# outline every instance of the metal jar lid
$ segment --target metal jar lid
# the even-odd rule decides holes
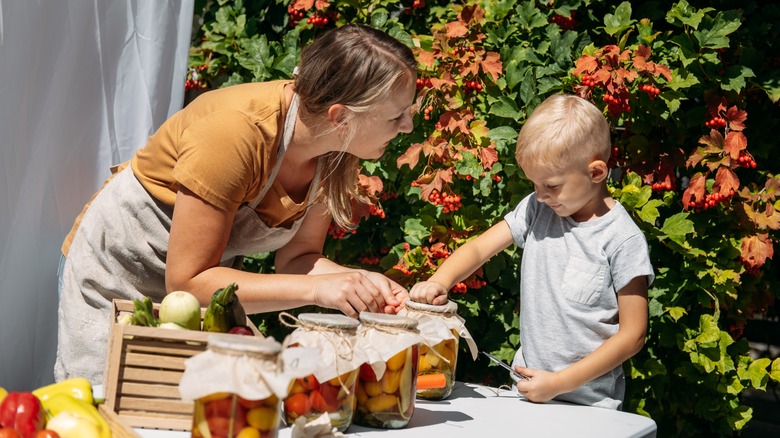
[[[303,313],[297,316],[303,327],[319,327],[337,330],[356,330],[360,323],[357,319],[340,314]]]
[[[449,300],[444,305],[434,305],[417,302],[409,299],[404,302],[404,306],[411,311],[427,312],[448,315],[456,314],[458,309],[457,303],[453,301]]]
[[[213,333],[208,336],[207,343],[207,348],[213,351],[225,354],[230,354],[237,355],[244,354],[248,355],[274,357],[281,351],[281,344],[274,339],[269,337],[264,338],[257,336],[247,336],[234,334],[218,333]]]
[[[406,330],[417,331],[418,320],[393,314],[386,314],[367,312],[361,312],[359,316],[360,322],[369,325],[388,327],[396,328]]]

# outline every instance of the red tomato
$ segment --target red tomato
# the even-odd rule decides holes
[[[377,380],[376,375],[371,367],[368,363],[364,363],[360,366],[360,370],[359,374],[360,378],[364,381],[376,382]]]
[[[331,412],[335,412],[336,408],[326,402],[319,390],[313,390],[309,396],[309,402],[312,410],[322,413]]]
[[[38,431],[33,437],[34,438],[60,438],[59,434],[52,430],[43,429],[45,430]]]
[[[303,416],[308,414],[310,410],[309,395],[305,393],[299,393],[291,396],[286,399],[284,403],[284,407],[285,411],[289,414],[293,414],[297,417]]]
[[[319,389],[320,384],[318,380],[312,375],[310,375],[299,379],[303,387],[308,391]]]
[[[321,386],[319,391],[327,404],[332,407],[338,407],[339,404],[338,397],[341,387],[328,384]],[[350,388],[350,390],[354,390],[354,388]]]
[[[228,418],[231,416],[232,404],[232,397],[226,397],[224,398],[210,401],[205,404],[205,413],[207,418],[214,417],[223,417]]]
[[[14,429],[4,428],[0,430],[0,438],[22,438],[20,434],[16,431]]]
[[[230,423],[230,419],[226,417],[221,417],[216,416],[207,418],[207,422],[209,430],[212,435],[227,436],[229,431]]]

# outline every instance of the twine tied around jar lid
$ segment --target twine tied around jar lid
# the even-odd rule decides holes
[[[450,329],[455,331],[467,344],[471,353],[473,359],[476,360],[478,352],[477,345],[465,325],[465,320],[457,314],[457,303],[449,299],[445,305],[433,305],[414,301],[407,299],[397,314],[408,317],[420,319],[421,324],[425,324],[427,320],[435,319],[442,320]],[[430,327],[424,327],[421,325],[420,330],[426,338],[426,333]]]
[[[418,333],[418,321],[415,319],[396,315],[367,312],[361,312],[359,315],[359,319],[361,324],[366,327],[370,327],[388,333],[409,332]]]
[[[357,320],[344,315],[336,314],[304,313],[295,316],[287,312],[280,312],[279,317],[280,323],[287,327],[297,329],[284,340],[284,348],[296,343],[309,344],[306,340],[306,334],[298,331],[309,332],[317,332],[320,336],[315,340],[308,339],[312,343],[317,343],[321,340],[325,340],[332,348],[336,356],[335,365],[336,377],[342,388],[349,395],[350,390],[342,378],[344,366],[338,359],[348,362],[350,372],[355,370],[359,364],[353,367],[351,363],[356,360],[362,363],[363,359],[362,355],[356,356],[355,344],[358,328],[360,324]]]
[[[439,316],[448,316],[457,314],[458,306],[454,301],[448,300],[444,305],[435,305],[413,301],[414,300],[408,299],[404,303],[404,305],[408,310],[421,313],[428,313]]]
[[[258,339],[257,337],[243,336],[238,336],[231,334],[215,333],[208,336],[207,341],[207,348],[216,353],[230,355],[246,355],[250,357],[276,362],[278,361],[278,355],[281,350],[281,344],[271,338],[266,338]]]

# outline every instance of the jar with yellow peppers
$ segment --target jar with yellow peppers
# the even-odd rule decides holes
[[[195,438],[223,437],[230,438],[247,438],[252,437],[273,438],[277,436],[280,420],[280,402],[286,395],[292,379],[311,373],[311,367],[304,364],[316,363],[318,351],[314,349],[301,349],[294,355],[285,358],[281,357],[281,344],[273,339],[231,334],[212,334],[208,337],[207,350],[197,354],[185,361],[185,369],[179,384],[179,391],[183,400],[194,400],[194,410],[191,436]]]
[[[420,349],[418,367],[417,397],[429,400],[441,400],[447,398],[451,393],[454,385],[459,346],[459,340],[461,336],[469,345],[473,358],[476,359],[478,351],[475,343],[465,326],[464,320],[457,313],[457,303],[449,301],[443,305],[434,305],[407,300],[398,314],[420,321],[418,327],[423,339]]]
[[[338,314],[302,313],[295,317],[283,311],[279,316],[281,322],[285,325],[297,328],[285,339],[285,343],[291,347],[311,347],[319,349],[318,365],[313,373],[293,381],[289,392],[283,403],[283,418],[288,425],[294,424],[298,418],[305,417],[307,422],[314,420],[324,414],[329,417],[332,427],[341,433],[351,425],[354,411],[356,386],[359,367],[366,360],[362,350],[356,347],[359,320]]]
[[[359,342],[367,357],[366,361],[360,368],[356,393],[356,407],[353,422],[363,426],[390,429],[404,428],[411,419],[414,409],[419,345],[422,340],[417,329],[417,320],[396,315],[362,312],[358,332]]]

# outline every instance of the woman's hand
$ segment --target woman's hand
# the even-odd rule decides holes
[[[414,301],[424,303],[436,305],[444,305],[447,301],[447,289],[439,283],[434,281],[425,281],[417,283],[413,286],[409,294],[410,298]]]
[[[369,278],[359,271],[355,271],[317,275],[313,292],[313,301],[315,305],[339,310],[348,316],[357,317],[362,311],[375,312],[381,312],[384,308],[385,302],[381,290]]]
[[[515,384],[519,392],[530,401],[540,403],[546,402],[562,393],[560,384],[557,373],[542,370],[523,367],[515,365],[514,368],[517,372],[530,378],[528,379],[522,379]]]
[[[395,314],[402,306],[404,301],[409,298],[409,293],[404,287],[380,273],[370,271],[358,270],[364,275],[380,290],[384,301],[384,304],[381,310],[385,313]]]

